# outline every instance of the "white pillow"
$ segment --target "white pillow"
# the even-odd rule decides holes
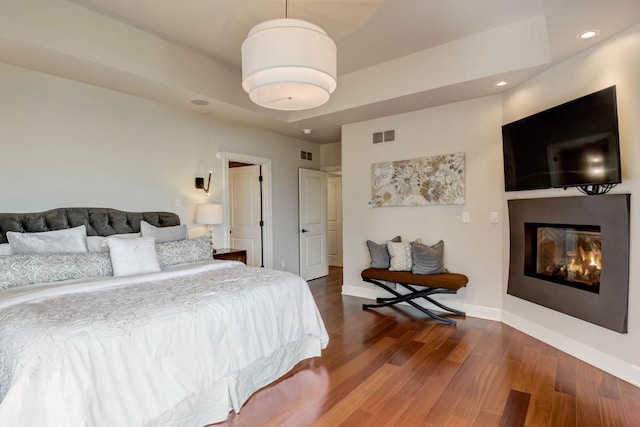
[[[164,227],[156,227],[143,220],[140,222],[141,228],[141,235],[144,237],[154,237],[156,243],[160,243],[183,240],[187,239],[187,228],[186,224],[176,226]]]
[[[154,239],[150,237],[131,238],[120,238],[111,236],[104,239],[109,249],[113,270],[113,276],[123,276],[161,271],[157,258]]]
[[[45,232],[25,233],[8,231],[6,234],[11,247],[12,254],[42,254],[87,252],[87,242],[86,227],[83,225],[71,228]]]
[[[397,242],[387,241],[387,247],[390,257],[390,264],[389,271],[411,271],[412,267],[412,257],[411,242]],[[420,237],[413,243],[422,243]]]
[[[3,243],[5,244],[0,244],[0,256],[7,256],[12,254],[11,247],[12,246],[8,243]]]
[[[87,236],[87,246],[89,252],[105,252],[109,250],[105,242],[106,237],[102,236]],[[141,237],[141,233],[127,233],[123,234],[115,234],[108,237],[121,238],[137,238]]]

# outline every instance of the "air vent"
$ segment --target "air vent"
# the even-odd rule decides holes
[[[391,129],[389,130],[380,131],[372,133],[372,143],[377,144],[389,142],[396,142],[396,129]]]
[[[300,150],[300,158],[301,160],[305,160],[312,161],[313,157],[313,156],[312,152],[308,152],[306,151]]]

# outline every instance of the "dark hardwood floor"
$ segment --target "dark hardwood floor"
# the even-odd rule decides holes
[[[459,318],[457,327],[436,323],[411,307],[362,310],[363,299],[341,296],[342,268],[331,268],[329,276],[309,283],[330,334],[330,344],[321,357],[301,363],[286,377],[256,393],[242,409],[240,414],[231,414],[227,421],[216,426],[540,426],[640,426],[640,389],[499,322],[470,318]]]

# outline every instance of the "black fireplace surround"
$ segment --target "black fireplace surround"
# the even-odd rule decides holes
[[[507,294],[512,295],[612,330],[621,333],[627,333],[629,265],[630,194],[588,196],[509,200],[510,252],[509,277]],[[598,228],[600,232],[602,270],[600,272],[599,288],[597,292],[593,292],[573,286],[565,286],[539,276],[535,277],[527,272],[527,263],[532,263],[530,259],[532,248],[530,224],[555,224]]]

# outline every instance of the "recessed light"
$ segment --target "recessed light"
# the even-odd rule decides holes
[[[499,87],[507,85],[507,82],[505,81],[501,81],[495,84]]]
[[[307,135],[311,134],[312,130],[313,129],[308,128],[304,128],[303,131],[304,134]]]
[[[600,31],[596,29],[592,29],[594,30],[589,30],[581,32],[577,37],[580,39],[589,39],[598,35]]]
[[[204,99],[200,99],[196,98],[196,99],[189,100],[192,104],[200,106],[205,106],[210,104],[210,102]]]

